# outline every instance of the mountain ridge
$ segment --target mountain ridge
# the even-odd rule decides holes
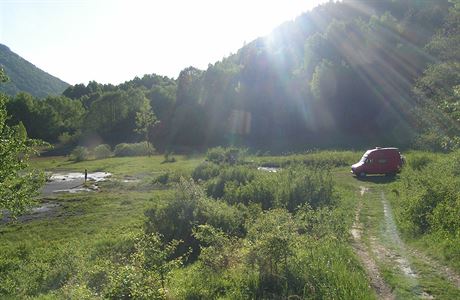
[[[52,75],[41,69],[14,52],[7,46],[3,44],[0,44],[0,63],[10,80],[6,83],[0,86],[0,91],[8,95],[13,96],[20,92],[26,92],[36,97],[45,97],[49,95],[59,95],[70,85],[57,77]]]

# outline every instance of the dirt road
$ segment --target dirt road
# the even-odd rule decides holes
[[[364,182],[356,181],[357,191],[356,197],[357,201],[354,223],[351,230],[352,242],[353,247],[362,264],[379,299],[460,299],[460,276],[454,271],[431,258],[420,250],[414,249],[406,244],[401,237],[396,225],[391,205],[387,198],[384,186],[370,182]]]

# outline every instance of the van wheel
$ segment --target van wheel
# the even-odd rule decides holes
[[[365,172],[361,172],[360,174],[359,172],[359,177],[366,177],[366,173]]]

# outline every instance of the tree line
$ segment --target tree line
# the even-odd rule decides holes
[[[77,144],[132,142],[147,139],[159,149],[195,149],[218,145],[240,145],[276,151],[323,147],[339,148],[389,144],[401,147],[418,146],[447,151],[459,145],[460,122],[459,115],[459,4],[458,0],[450,1],[376,1],[347,0],[337,3],[327,3],[275,29],[270,35],[247,44],[236,53],[208,66],[204,71],[190,66],[181,71],[177,79],[151,74],[115,86],[92,82],[70,86],[61,96],[38,99],[23,93],[11,98],[7,104],[11,124],[23,123],[30,136],[53,142],[69,142]],[[143,115],[157,120],[139,131],[139,119]]]

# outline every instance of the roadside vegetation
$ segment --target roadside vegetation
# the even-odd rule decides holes
[[[456,151],[449,154],[437,154],[426,152],[416,153],[409,155],[408,167],[404,169],[401,175],[401,180],[394,184],[392,201],[396,214],[396,218],[403,234],[421,249],[429,249],[431,255],[447,263],[460,272],[460,168],[460,152]]]

